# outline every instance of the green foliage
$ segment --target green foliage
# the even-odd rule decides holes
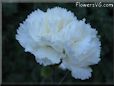
[[[19,23],[23,22],[29,13],[30,14],[33,11],[38,8],[44,11],[46,11],[47,8],[51,8],[55,6],[58,6],[66,8],[69,10],[70,10],[76,15],[79,20],[85,18],[86,18],[86,23],[90,23],[92,27],[97,29],[98,31],[98,35],[100,35],[100,39],[102,44],[101,47],[102,47],[101,54],[101,60],[99,64],[92,66],[93,71],[92,74],[92,78],[83,81],[75,79],[72,77],[70,71],[65,78],[62,82],[63,83],[113,83],[113,48],[112,50],[113,44],[113,8],[83,8],[75,7],[75,3],[29,3],[3,3],[2,6],[2,52],[2,79],[3,83],[42,83],[56,83],[58,84],[65,75],[67,70],[62,70],[57,67],[53,67],[47,66],[49,67],[44,67],[35,62],[35,57],[29,53],[25,53],[24,50],[16,40],[15,37],[17,28],[19,27]]]
[[[42,67],[41,70],[41,76],[45,78],[47,78],[51,76],[52,72],[51,68],[49,67]]]

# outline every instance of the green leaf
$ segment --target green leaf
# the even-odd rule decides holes
[[[49,77],[50,75],[51,77],[52,71],[50,67],[44,67],[42,68],[41,69],[41,76],[45,78]]]

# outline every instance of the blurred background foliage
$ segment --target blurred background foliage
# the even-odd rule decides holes
[[[80,8],[75,6],[75,3],[3,3],[2,6],[2,83],[42,83],[43,84],[48,83],[69,83],[73,84],[78,83],[113,83],[113,48],[112,50],[113,44],[113,8]],[[49,67],[51,66],[46,67],[42,66],[37,63],[36,64],[35,58],[32,54],[28,53],[25,53],[24,50],[16,40],[15,37],[17,28],[19,27],[19,23],[23,23],[21,22],[24,21],[30,13],[38,8],[46,12],[47,8],[51,8],[55,6],[58,6],[66,8],[69,10],[71,10],[77,17],[80,20],[84,18],[86,18],[86,23],[90,23],[92,27],[97,29],[100,36],[101,44],[102,42],[101,60],[99,64],[95,65],[92,66],[93,72],[92,71],[92,76],[90,79],[86,80],[80,80],[74,79],[71,75],[70,71],[66,71],[68,70],[64,71],[62,70],[57,67]],[[67,72],[67,76],[66,73],[66,72]]]

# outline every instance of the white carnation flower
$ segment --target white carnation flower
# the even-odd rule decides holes
[[[85,23],[85,19],[81,20],[77,20],[77,19],[72,12],[66,10],[66,9],[58,7],[56,7],[54,8],[48,9],[47,12],[44,12],[40,10],[39,9],[31,13],[27,18],[20,26],[17,31],[16,38],[19,42],[24,49],[25,47],[25,52],[29,52],[33,54],[35,57],[37,62],[45,66],[54,64],[58,64],[62,59],[62,62],[60,66],[60,68],[65,69],[67,69],[71,71],[73,77],[77,79],[83,79],[81,80],[87,79],[92,76],[91,75],[92,69],[88,66],[96,64],[100,61],[100,50],[101,50],[100,46],[101,44],[97,35],[97,31],[90,26],[90,25]]]

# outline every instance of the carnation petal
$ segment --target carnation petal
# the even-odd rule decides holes
[[[60,54],[53,49],[54,48],[48,47],[42,47],[38,48],[39,49],[35,52],[34,52],[36,60],[38,58],[42,60],[44,60],[42,59],[46,60],[41,62],[45,65],[45,61],[48,61],[48,64],[50,61],[50,64],[55,64],[60,62]],[[38,62],[40,62],[39,60]]]
[[[83,68],[75,67],[71,69],[72,76],[77,79],[79,79],[83,80],[88,79],[91,77],[91,72],[92,72],[91,68]]]

